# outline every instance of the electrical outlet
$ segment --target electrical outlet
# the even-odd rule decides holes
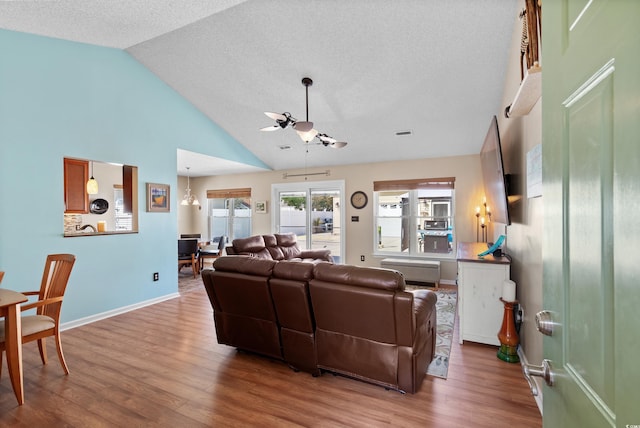
[[[156,272],[154,273],[153,274],[153,281],[158,281],[159,279],[159,274],[160,273]]]
[[[361,255],[360,259],[363,263],[365,260],[365,255]]]
[[[518,323],[522,323],[524,316],[524,310],[522,306],[523,305],[518,305],[517,309],[515,313],[515,321]]]

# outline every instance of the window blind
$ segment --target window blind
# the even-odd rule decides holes
[[[404,190],[427,189],[454,189],[455,177],[443,177],[439,178],[434,178],[412,179],[400,180],[378,181],[374,181],[374,191],[391,191]]]
[[[251,198],[251,188],[236,188],[234,189],[225,189],[211,190],[207,190],[207,199],[226,198]]]

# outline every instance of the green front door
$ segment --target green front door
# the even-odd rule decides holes
[[[552,319],[553,334],[544,338],[544,357],[550,361],[554,386],[543,388],[544,427],[617,427],[640,426],[640,258],[639,251],[640,234],[640,0],[544,0],[542,10],[542,93],[544,233],[543,254],[544,306]]]

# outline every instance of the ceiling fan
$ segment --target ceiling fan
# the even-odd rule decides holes
[[[313,83],[312,78],[304,77],[301,82],[305,86],[306,96],[306,121],[299,121],[288,112],[281,113],[265,112],[265,115],[276,121],[275,125],[264,127],[260,131],[273,131],[290,127],[294,128],[302,140],[306,143],[311,142],[314,138],[318,138],[323,146],[334,148],[342,148],[346,146],[348,142],[339,141],[324,133],[319,133],[319,131],[313,128],[313,122],[309,122],[308,111],[308,89]]]

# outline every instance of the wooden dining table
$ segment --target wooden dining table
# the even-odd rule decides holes
[[[22,337],[20,308],[20,304],[27,301],[27,297],[23,294],[15,291],[0,288],[0,317],[4,317],[5,339],[5,349],[7,357],[7,362],[10,379],[19,405],[24,404],[23,382],[22,359]]]

